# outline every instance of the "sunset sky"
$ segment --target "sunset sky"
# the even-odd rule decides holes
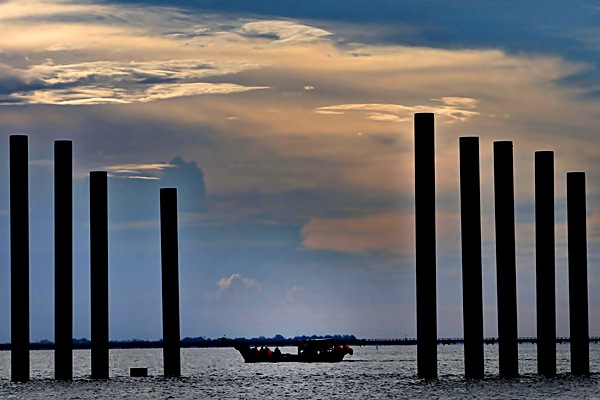
[[[438,336],[462,337],[462,315],[458,167],[458,137],[480,135],[481,155],[485,336],[497,335],[492,156],[493,140],[514,140],[517,226],[517,276],[520,336],[535,336],[535,292],[533,159],[535,150],[556,150],[557,334],[568,336],[565,180],[566,171],[587,171],[590,334],[600,335],[600,57],[600,4],[596,1],[558,1],[236,0],[142,1],[0,0],[0,303],[0,342],[10,341],[8,135],[25,134],[30,137],[31,340],[53,339],[54,303],[53,224],[53,140],[70,138],[74,143],[74,337],[89,337],[89,170],[109,170],[110,339],[157,339],[161,337],[159,187],[178,187],[179,199],[181,336],[230,337],[341,333],[370,338],[415,337],[414,185],[412,116],[416,112],[436,113],[438,268]]]

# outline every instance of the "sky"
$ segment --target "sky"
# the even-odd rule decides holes
[[[462,319],[458,137],[480,136],[485,336],[497,335],[492,143],[496,140],[514,140],[519,336],[535,336],[535,288],[533,159],[535,150],[555,150],[556,175],[556,248],[557,335],[568,336],[565,175],[567,171],[587,171],[590,334],[600,336],[600,212],[600,156],[600,5],[595,1],[505,1],[285,0],[93,1],[60,0],[0,0],[0,197],[0,342],[10,341],[8,138],[10,134],[28,134],[30,157],[30,234],[31,340],[53,339],[54,303],[53,220],[53,140],[70,139],[74,144],[74,338],[89,337],[89,170],[109,171],[109,256],[110,338],[114,340],[161,338],[159,187],[178,187],[179,200],[181,337],[222,337],[330,334],[351,334],[366,338],[415,337],[415,294],[413,113],[434,112],[436,120],[438,337],[462,337]]]

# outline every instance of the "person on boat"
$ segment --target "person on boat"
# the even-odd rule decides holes
[[[277,356],[281,356],[281,352],[278,346],[277,346],[275,350],[274,351],[274,355]]]

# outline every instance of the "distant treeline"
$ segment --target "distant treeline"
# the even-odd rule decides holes
[[[252,338],[225,338],[186,337],[181,340],[181,348],[199,348],[232,347],[239,343],[243,343],[252,346],[295,346],[302,341],[316,339],[333,339],[338,342],[355,346],[416,345],[416,339],[412,338],[396,339],[359,339],[352,335],[315,335],[309,336],[305,335],[288,338],[278,334],[272,337],[261,336]],[[112,349],[155,348],[163,348],[162,340],[147,340],[133,339],[131,340],[110,341],[108,346]],[[29,343],[32,350],[54,350],[54,342],[47,340]],[[86,338],[73,338],[73,349],[91,349],[91,341]],[[463,344],[463,338],[443,338],[438,340],[438,344],[442,345],[457,344]],[[532,337],[518,338],[518,343],[537,343],[537,338]],[[497,344],[497,338],[484,338],[484,344]],[[569,337],[556,338],[556,343],[569,343]],[[0,350],[11,350],[11,343],[0,344]],[[590,337],[590,343],[600,343],[600,337]]]
[[[331,338],[337,341],[352,344],[356,344],[364,340],[358,339],[353,335],[314,335],[310,336],[304,335],[291,338],[287,338],[279,334],[272,337],[266,337],[262,336],[251,338],[228,338],[224,337],[218,338],[192,337],[186,337],[181,340],[181,348],[232,347],[238,343],[244,343],[249,345],[266,346],[264,345],[277,346],[294,346],[298,343],[305,340]],[[140,348],[162,348],[163,345],[162,340],[152,340],[133,339],[129,340],[118,340],[109,342],[109,347],[113,349]],[[47,350],[54,349],[54,342],[47,340],[40,340],[42,341],[29,343],[32,350]],[[73,349],[91,349],[91,341],[86,338],[73,338]],[[12,344],[8,343],[4,343],[0,345],[0,350],[10,350]]]

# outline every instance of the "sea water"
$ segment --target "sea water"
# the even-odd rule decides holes
[[[367,346],[354,348],[354,355],[348,356],[341,363],[325,364],[282,363],[245,364],[237,351],[231,348],[182,349],[182,379],[167,379],[162,377],[162,351],[158,349],[122,349],[110,351],[110,380],[90,380],[90,350],[75,350],[74,355],[74,380],[70,382],[53,381],[53,351],[31,351],[31,381],[24,383],[10,383],[10,351],[0,351],[0,399],[7,399],[204,399],[208,398],[229,399],[281,398],[300,399],[444,399],[449,398],[472,399],[588,399],[600,398],[600,344],[590,344],[590,354],[592,375],[588,377],[576,377],[569,375],[569,345],[558,345],[557,358],[558,378],[548,379],[536,376],[536,346],[522,343],[519,347],[519,365],[521,377],[514,379],[499,379],[498,374],[498,346],[485,345],[486,377],[481,380],[464,380],[463,345],[438,346],[438,361],[439,379],[427,381],[416,378],[416,348],[412,346]],[[148,367],[150,376],[146,378],[129,378],[130,367]],[[282,352],[295,352],[293,347],[285,347]]]

